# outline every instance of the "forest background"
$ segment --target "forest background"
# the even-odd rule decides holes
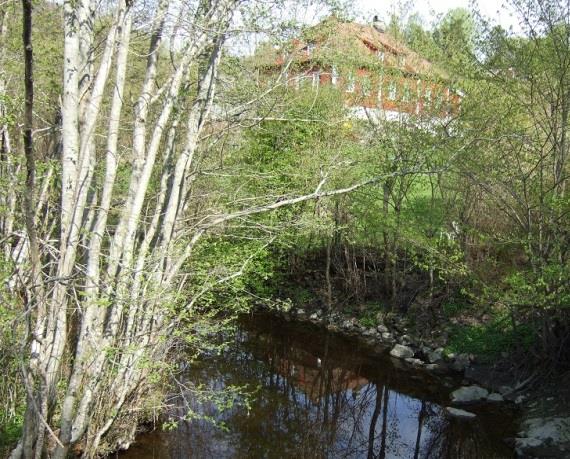
[[[423,332],[446,328],[448,352],[468,352],[490,362],[500,358],[519,363],[514,370],[540,375],[569,371],[570,301],[568,164],[570,99],[570,8],[556,1],[510,0],[521,28],[515,35],[470,10],[452,10],[429,29],[416,15],[394,14],[386,25],[389,33],[444,71],[446,83],[462,93],[461,109],[453,116],[438,120],[426,113],[397,120],[355,120],[348,117],[341,90],[287,85],[284,71],[262,79],[264,47],[245,57],[240,42],[263,37],[266,50],[287,49],[292,38],[311,31],[293,20],[284,3],[219,0],[178,2],[24,2],[3,1],[0,13],[0,217],[2,300],[0,307],[1,358],[5,369],[0,386],[2,438],[7,447],[17,445],[12,457],[39,457],[48,448],[61,458],[77,447],[89,457],[130,442],[137,426],[159,404],[177,352],[203,353],[214,334],[232,326],[234,318],[260,304],[278,309],[300,308],[351,313],[367,326],[390,314],[404,317]],[[348,21],[354,13],[339,3],[309,5]],[[338,56],[340,66],[354,65],[349,56]]]

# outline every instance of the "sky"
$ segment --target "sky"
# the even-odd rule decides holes
[[[492,18],[492,23],[497,23],[508,30],[512,25],[514,33],[522,33],[517,21],[506,7],[502,6],[506,0],[353,0],[352,12],[356,13],[356,21],[362,23],[371,23],[373,16],[378,15],[385,23],[389,21],[390,15],[394,12],[398,13],[398,4],[413,3],[413,12],[417,12],[422,17],[425,28],[430,28],[437,19],[451,9],[461,7],[469,9],[471,2],[475,4],[484,17]],[[304,24],[315,24],[324,18],[330,12],[324,12],[320,6],[311,7],[307,8],[304,2],[299,2],[283,0],[285,16],[295,18]],[[242,36],[242,41],[234,40],[240,54],[253,54],[259,44],[267,40],[267,36],[263,34]]]
[[[414,10],[418,12],[426,22],[426,24],[430,24],[439,14],[443,14],[450,9],[461,7],[468,8],[471,2],[467,0],[417,0],[414,3]],[[506,7],[502,6],[504,0],[480,0],[475,1],[483,15],[492,18],[507,29],[512,25],[516,32],[518,28],[518,23],[512,16]],[[361,12],[359,16],[367,18],[377,14],[386,22],[398,1],[375,0],[356,0],[357,9]]]

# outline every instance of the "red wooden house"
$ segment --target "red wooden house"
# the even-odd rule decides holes
[[[268,74],[283,73],[289,86],[298,87],[303,84],[314,86],[329,85],[336,87],[345,94],[345,102],[357,116],[366,110],[382,114],[388,118],[404,115],[420,115],[432,118],[445,118],[458,111],[461,98],[460,93],[449,87],[445,73],[388,34],[376,19],[370,26],[343,21],[333,16],[306,31],[302,37],[291,41],[289,48],[266,59],[264,67]]]

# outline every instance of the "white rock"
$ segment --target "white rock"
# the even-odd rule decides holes
[[[523,431],[519,433],[519,438],[516,439],[516,448],[519,453],[524,453],[525,450],[535,448],[544,445],[562,445],[570,443],[570,417],[552,417],[550,418],[535,418],[526,420],[523,424]]]
[[[400,344],[396,344],[392,350],[390,351],[390,355],[394,357],[404,359],[408,358],[413,357],[414,353],[414,351],[410,348],[406,346]]]
[[[471,403],[487,399],[489,392],[485,389],[475,385],[471,386],[465,386],[460,388],[456,390],[451,394],[451,398],[453,403]]]
[[[502,395],[498,393],[492,393],[488,395],[487,400],[491,402],[503,402],[504,400],[504,399]]]
[[[476,414],[463,410],[451,407],[447,407],[446,410],[449,416],[452,417],[462,419],[474,419],[476,416]]]
[[[389,332],[389,330],[385,325],[381,324],[377,326],[377,331],[380,333],[385,333]]]

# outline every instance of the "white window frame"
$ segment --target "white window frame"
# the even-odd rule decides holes
[[[361,79],[361,85],[362,95],[367,97],[371,94],[372,86],[372,82],[369,76],[363,76]]]
[[[331,83],[333,86],[337,86],[339,77],[338,71],[336,67],[334,66],[333,65],[331,72]]]
[[[402,102],[406,102],[406,103],[411,101],[411,90],[408,83],[406,83],[408,82],[404,83],[402,90]]]
[[[424,104],[427,106],[431,106],[432,102],[432,92],[431,87],[426,87],[424,94]]]
[[[321,71],[317,70],[312,73],[312,87],[314,88],[318,88],[320,83],[320,72]]]
[[[397,87],[395,82],[390,82],[388,86],[388,100],[395,101],[397,100]]]
[[[347,78],[347,80],[345,92],[350,93],[354,93],[356,88],[356,84],[355,77],[352,75],[348,75]]]

